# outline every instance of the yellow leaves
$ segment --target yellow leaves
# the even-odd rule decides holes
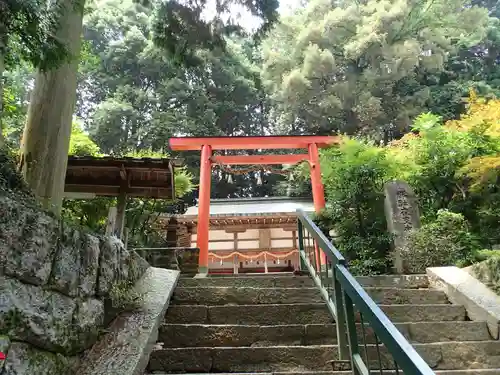
[[[493,99],[489,100],[479,97],[475,91],[471,89],[467,101],[467,112],[458,120],[450,120],[444,125],[450,129],[462,132],[476,132],[487,135],[500,142],[500,99]],[[469,177],[472,182],[471,189],[477,189],[491,182],[496,182],[498,176],[500,171],[500,155],[490,155],[471,158],[465,166],[458,172],[460,175]]]
[[[474,90],[470,90],[469,97],[467,101],[467,112],[458,120],[451,120],[446,122],[445,126],[454,130],[467,132],[470,131],[484,131],[485,134],[494,137],[500,137],[500,99],[494,99],[488,100],[478,97]]]
[[[468,177],[472,180],[472,184],[471,189],[476,189],[485,184],[492,183],[496,183],[497,178],[500,171],[500,155],[494,155],[492,156],[488,156],[476,157],[469,160],[468,164],[459,170],[459,175],[464,175]]]
[[[387,147],[390,148],[405,148],[409,146],[411,142],[415,140],[419,137],[417,134],[411,133],[406,133],[404,136],[399,139],[394,140],[389,143]]]

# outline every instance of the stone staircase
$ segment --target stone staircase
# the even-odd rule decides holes
[[[308,276],[271,276],[216,277],[201,279],[181,278],[159,332],[158,342],[150,357],[148,374],[181,373],[246,373],[327,374],[333,372],[332,360],[337,359],[336,332],[334,323],[318,291]],[[436,372],[446,374],[500,374],[500,342],[491,338],[486,323],[468,320],[464,306],[450,304],[443,292],[428,288],[427,276],[376,276],[357,279],[419,353]],[[375,338],[368,328],[366,336],[368,354],[373,360],[373,368],[393,369],[393,362],[382,347],[382,362],[375,361]],[[338,371],[337,374],[351,373]]]

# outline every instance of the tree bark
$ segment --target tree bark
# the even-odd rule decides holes
[[[3,73],[5,69],[4,61],[5,51],[3,40],[1,33],[1,25],[0,28],[0,148],[4,147],[5,141],[3,133],[3,119],[4,115],[3,110],[4,112],[3,105]]]
[[[4,130],[3,125],[4,121],[3,120],[4,116],[3,93],[4,88],[3,85],[3,74],[5,70],[5,57],[7,50],[7,40],[8,36],[7,29],[7,13],[6,4],[0,1],[0,148],[4,147],[5,141],[3,131]]]
[[[55,69],[37,72],[34,89],[32,93],[25,127],[21,144],[21,152],[19,162],[19,168],[27,182],[44,207],[60,215],[64,191],[64,183],[66,171],[72,121],[76,100],[77,74],[81,42],[84,0],[56,0],[54,6],[59,7],[58,11],[60,22],[55,35],[65,46],[70,59]]]

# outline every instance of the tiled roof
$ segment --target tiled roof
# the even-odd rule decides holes
[[[253,198],[233,199],[217,199],[211,200],[210,211],[210,215],[219,215],[223,216],[232,215],[263,215],[281,213],[295,213],[297,209],[301,209],[307,212],[314,212],[314,206],[312,201],[307,199],[280,197]],[[198,206],[193,206],[188,208],[185,215],[198,215]]]

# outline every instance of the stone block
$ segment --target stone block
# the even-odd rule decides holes
[[[440,304],[435,305],[429,304],[422,304],[418,305],[379,305],[382,310],[389,318],[393,322],[404,322],[443,321],[464,321],[466,315],[464,307],[460,305]]]
[[[62,231],[50,281],[51,288],[69,296],[74,297],[80,296],[85,298],[95,294],[99,263],[99,240],[95,237],[73,229],[69,227],[65,227]]]
[[[330,361],[337,356],[337,346],[288,346],[266,347],[240,348],[214,348],[213,355],[212,372],[240,372],[290,370],[294,370],[311,371],[318,370],[322,371],[331,370]]]
[[[165,322],[170,323],[196,323],[201,324],[208,323],[208,306],[177,306],[173,305],[169,307],[165,316]]]
[[[253,305],[217,306],[208,306],[208,321],[212,324],[260,324],[265,325],[288,324],[306,324],[313,322],[320,324],[332,323],[333,319],[330,315],[324,303],[309,304],[287,304]]]
[[[178,287],[174,293],[173,300],[176,304],[199,304],[214,305],[237,304],[247,305],[256,304],[277,304],[284,303],[288,304],[297,303],[315,303],[322,302],[321,296],[316,288],[275,288],[231,287]]]
[[[66,357],[62,355],[41,350],[34,348],[27,344],[23,343],[13,342],[9,349],[2,374],[3,375],[66,375],[74,373],[78,366],[79,362],[77,357]]]
[[[305,371],[316,370],[325,371],[331,369],[330,361],[337,356],[337,346],[276,346],[274,347],[243,347],[209,348],[192,348],[162,349],[153,352],[149,367],[149,371],[159,371],[183,373],[188,372],[228,372],[256,372],[261,373],[267,371],[290,371],[294,370]]]
[[[144,274],[150,266],[148,262],[135,251],[129,251],[130,256],[127,259],[129,266],[129,279],[133,284],[140,279]]]
[[[182,348],[180,349],[170,349],[154,350],[151,354],[150,360],[148,366],[148,370],[154,372],[159,371],[163,371],[171,373],[207,373],[211,372],[212,366],[212,355],[213,349],[209,348]]]
[[[104,296],[108,295],[114,282],[117,280],[121,271],[121,261],[120,257],[123,249],[124,252],[123,243],[116,237],[110,236],[104,238],[101,244],[100,252],[98,280],[97,285],[97,294],[100,296]]]
[[[445,292],[451,302],[456,304],[460,304],[464,306],[468,316],[473,320],[486,321],[490,332],[494,339],[499,339],[500,309],[500,297],[492,291],[485,285],[465,271],[456,267],[436,267],[427,269],[427,273],[432,286]]]
[[[74,316],[73,326],[74,332],[74,342],[72,346],[72,352],[69,354],[77,354],[89,348],[96,342],[100,332],[100,330],[104,325],[104,304],[101,300],[95,299],[90,299],[78,302],[77,310]]]
[[[0,276],[0,331],[8,333],[9,337],[13,340],[25,341],[43,349],[65,353],[72,351],[73,323],[73,316],[76,309],[76,301],[57,292],[47,291],[32,285],[24,284],[16,279]]]
[[[421,227],[419,210],[417,200],[412,188],[405,181],[393,181],[385,184],[384,188],[385,198],[384,206],[388,230],[394,237],[394,244],[393,255],[394,267],[397,273],[404,273],[405,269],[404,259],[402,257],[401,251],[407,243],[407,236],[410,231]]]
[[[93,375],[97,374],[114,375],[138,375],[143,374],[158,336],[158,329],[166,311],[173,291],[176,285],[179,275],[179,271],[161,269],[150,267],[139,282],[134,286],[136,292],[143,297],[142,304],[139,308],[133,311],[120,314],[108,328],[108,332],[85,354],[77,375]]]
[[[304,337],[304,325],[287,325],[269,326],[247,325],[213,325],[191,324],[164,324],[160,329],[158,341],[163,343],[163,347],[167,348],[184,347],[228,347],[286,345],[302,345]]]
[[[243,276],[239,277],[209,277],[204,279],[183,277],[179,281],[179,287],[209,287],[220,286],[243,287],[266,288],[290,288],[311,287],[315,287],[313,280],[307,276],[280,276],[276,277],[270,276]]]
[[[483,341],[491,339],[486,322],[466,321],[446,321],[444,322],[424,322],[402,323],[401,325],[405,326],[405,331],[404,335],[412,342],[417,343],[426,343],[452,341]],[[396,326],[401,332],[400,324],[396,324]]]
[[[2,214],[0,218],[0,265],[3,274],[14,277],[25,282],[36,285],[43,285],[48,282],[56,249],[59,227],[59,223],[53,218],[42,212],[35,211],[7,197],[0,197],[0,210]]]
[[[448,301],[445,293],[439,290],[427,289],[409,289],[368,287],[364,289],[377,304],[446,304]]]
[[[376,275],[372,276],[359,276],[355,278],[363,287],[379,287],[400,288],[411,289],[428,288],[429,285],[427,275]]]

